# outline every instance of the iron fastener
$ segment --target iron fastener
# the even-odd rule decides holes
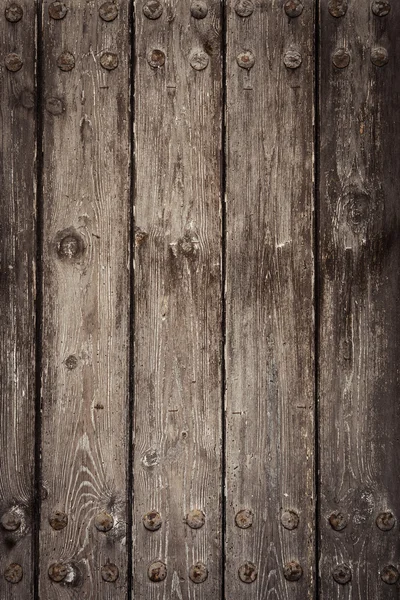
[[[342,512],[338,511],[335,511],[330,515],[328,520],[332,528],[336,531],[341,531],[347,527],[348,523],[347,517]]]
[[[186,518],[186,521],[187,525],[193,529],[198,529],[204,526],[205,522],[205,515],[203,511],[198,509],[193,509],[193,510],[189,512]]]
[[[100,63],[103,68],[107,70],[113,70],[117,68],[119,63],[117,54],[110,52],[105,52],[101,55],[100,59]]]
[[[332,56],[332,61],[335,67],[339,69],[341,69],[345,68],[349,65],[350,61],[350,55],[348,51],[344,48],[337,48],[334,52]]]
[[[51,98],[47,98],[45,102],[45,106],[47,111],[54,116],[56,116],[60,115],[65,111],[65,107],[63,102],[61,99],[53,97],[49,97]]]
[[[385,566],[382,570],[380,574],[382,581],[389,585],[394,585],[399,579],[400,574],[396,567],[390,564],[390,565]]]
[[[302,63],[302,58],[300,53],[296,50],[291,49],[286,52],[284,56],[284,62],[285,66],[289,69],[297,69]]]
[[[248,17],[253,13],[254,9],[254,5],[252,1],[250,0],[238,0],[238,1],[235,6],[235,12],[236,12],[238,16],[244,17]]]
[[[148,575],[149,579],[153,582],[161,582],[166,579],[167,573],[167,569],[166,564],[160,561],[156,561],[149,566],[148,571]]]
[[[49,5],[48,12],[50,17],[55,20],[59,20],[63,19],[66,15],[68,11],[68,9],[64,2],[56,1]]]
[[[235,522],[238,527],[242,529],[246,529],[251,527],[253,522],[253,514],[250,510],[246,509],[245,509],[238,512],[235,517]]]
[[[50,579],[55,582],[58,583],[62,582],[70,571],[69,565],[60,562],[51,564],[48,570],[48,574]]]
[[[348,9],[348,4],[347,0],[329,0],[328,4],[328,8],[329,12],[333,17],[337,18],[341,17],[345,15]]]
[[[293,530],[297,528],[299,524],[299,517],[297,513],[291,510],[287,510],[289,511],[284,511],[281,516],[281,523],[284,528],[288,530]]]
[[[371,50],[371,61],[375,66],[382,67],[388,63],[389,59],[388,51],[385,48],[381,47],[376,47]]]
[[[344,585],[350,582],[352,577],[350,568],[346,565],[344,564],[340,564],[342,565],[338,565],[333,569],[332,574],[334,580],[339,584]]]
[[[190,64],[193,69],[197,71],[205,70],[209,62],[209,58],[207,54],[202,50],[193,50],[190,56]]]
[[[284,565],[283,571],[285,579],[289,581],[297,581],[302,577],[303,571],[301,565],[296,561],[290,561]]]
[[[165,63],[165,54],[162,50],[158,49],[154,49],[149,53],[148,58],[148,62],[151,67],[155,69],[162,67]]]
[[[64,529],[67,525],[68,523],[68,517],[66,513],[62,511],[54,511],[49,517],[49,522],[52,528],[57,531]]]
[[[101,511],[95,516],[94,520],[94,524],[97,530],[103,532],[108,532],[113,528],[114,524],[114,520],[112,516],[105,511]]]
[[[159,18],[163,12],[163,6],[159,0],[148,0],[143,7],[143,12],[145,16],[149,19],[154,20]]]
[[[255,62],[255,57],[252,52],[248,51],[243,51],[237,55],[237,62],[238,66],[244,69],[249,70],[254,66]]]
[[[18,54],[14,53],[10,53],[5,57],[4,62],[5,65],[8,71],[12,72],[16,72],[20,70],[23,66],[23,62],[21,58]]]
[[[23,571],[22,566],[17,563],[13,563],[9,565],[5,568],[4,574],[4,578],[10,583],[14,584],[19,583],[22,579],[23,575]]]
[[[298,17],[302,14],[304,7],[301,1],[299,0],[287,0],[287,1],[284,6],[285,12],[289,17],[294,18]]]
[[[99,11],[99,15],[101,19],[107,22],[111,22],[111,21],[115,20],[118,15],[118,7],[114,2],[110,1],[106,1],[100,6]]]
[[[156,531],[160,529],[162,525],[162,519],[160,513],[156,511],[150,511],[144,515],[142,520],[145,528],[150,531]]]
[[[372,4],[371,8],[374,15],[381,17],[388,15],[391,9],[391,6],[389,1],[385,0],[375,0]]]
[[[189,572],[189,576],[191,580],[192,581],[197,584],[203,583],[207,578],[208,576],[208,571],[205,565],[201,562],[197,562],[197,563],[191,566]]]
[[[239,567],[238,574],[241,581],[248,584],[253,583],[257,579],[258,573],[256,565],[254,563],[247,561]]]
[[[394,516],[392,512],[388,511],[383,512],[379,513],[376,519],[376,524],[379,529],[383,531],[390,531],[394,526],[396,521]]]
[[[101,567],[101,575],[102,579],[106,582],[110,582],[110,583],[114,582],[118,579],[119,575],[119,570],[118,568],[115,564],[108,562],[106,564]]]
[[[5,19],[11,23],[15,23],[21,20],[23,16],[23,10],[21,6],[15,3],[11,4],[5,8]]]
[[[20,528],[21,524],[21,520],[20,516],[16,513],[11,510],[2,515],[1,520],[1,524],[4,529],[11,532],[16,531]]]
[[[75,61],[74,57],[70,52],[66,51],[62,53],[58,57],[57,61],[57,65],[59,69],[65,72],[68,72],[72,70],[75,66]]]
[[[202,0],[194,0],[191,5],[191,16],[197,19],[203,19],[207,16],[208,12],[208,7],[206,3]]]

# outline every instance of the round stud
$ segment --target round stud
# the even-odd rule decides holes
[[[203,583],[207,578],[208,576],[208,571],[205,565],[201,562],[197,562],[196,564],[191,566],[189,570],[189,576],[191,580],[192,581],[197,584]]]
[[[205,515],[202,511],[198,509],[194,509],[188,513],[186,520],[187,525],[193,529],[199,529],[204,526],[205,522]]]
[[[166,579],[167,573],[167,569],[166,564],[160,561],[156,561],[149,566],[148,571],[148,575],[149,579],[153,582],[161,582]]]
[[[395,522],[395,518],[392,512],[388,511],[384,511],[386,512],[382,512],[377,516],[376,520],[376,524],[379,529],[383,531],[389,531],[394,528]]]
[[[344,16],[346,13],[348,8],[348,4],[347,0],[329,0],[328,4],[328,8],[329,12],[333,17],[338,18]]]
[[[45,103],[46,111],[55,116],[61,115],[65,110],[64,104],[63,104],[62,100],[59,99],[54,97],[51,97],[46,99]]]
[[[285,579],[289,581],[297,581],[302,577],[303,571],[301,565],[296,561],[290,561],[284,565],[283,571]]]
[[[346,515],[345,515],[339,511],[335,511],[330,515],[328,520],[332,528],[336,531],[341,531],[345,529],[347,527],[348,523]]]
[[[115,20],[118,15],[118,7],[114,2],[110,1],[106,1],[100,6],[99,11],[99,15],[101,19],[107,22],[111,22],[111,21]]]
[[[203,51],[201,50],[196,50],[191,53],[190,58],[190,64],[193,69],[197,71],[199,71],[203,70],[207,67],[209,62],[209,58],[207,54]]]
[[[202,0],[194,0],[191,5],[191,16],[197,19],[203,19],[207,16],[208,12],[208,7],[206,3]]]
[[[61,260],[66,260],[71,261],[76,260],[80,257],[84,250],[84,246],[82,238],[78,234],[66,232],[64,236],[62,231],[59,240],[57,244],[57,254]]]
[[[374,15],[381,17],[388,15],[391,9],[391,6],[389,1],[385,0],[375,0],[372,4],[371,8]]]
[[[346,565],[342,564],[343,565],[338,565],[333,569],[332,574],[334,580],[339,584],[344,585],[350,582],[352,577],[350,568]]]
[[[284,528],[288,530],[293,530],[297,528],[299,524],[299,517],[297,513],[293,511],[289,510],[284,512],[283,512],[281,516],[281,523]]]
[[[101,575],[102,579],[106,582],[110,582],[111,583],[117,581],[117,580],[119,576],[119,570],[118,568],[115,564],[108,562],[106,564],[101,567]]]
[[[59,20],[63,19],[66,15],[68,11],[68,9],[64,2],[56,1],[49,5],[48,12],[50,17],[55,20]]]
[[[14,3],[5,8],[5,17],[8,22],[13,23],[19,22],[22,19],[23,15],[23,10],[21,6],[15,3]]]
[[[238,66],[244,69],[250,70],[254,65],[255,63],[255,58],[251,51],[243,51],[237,55],[237,62]]]
[[[238,0],[238,1],[235,6],[235,10],[238,16],[244,17],[248,17],[253,13],[254,9],[254,5],[252,1],[250,0]]]
[[[245,509],[238,512],[235,517],[235,522],[238,527],[242,529],[246,529],[251,527],[253,522],[253,514],[250,510],[246,509]]]
[[[52,528],[57,531],[64,529],[67,526],[68,522],[68,518],[67,514],[61,511],[55,511],[54,513],[49,516],[49,522]]]
[[[241,581],[248,584],[252,583],[257,579],[258,573],[257,568],[255,564],[251,562],[246,562],[240,566],[238,571],[238,575]]]
[[[389,585],[394,585],[399,579],[400,574],[396,567],[392,565],[386,565],[382,570],[380,574],[382,581]]]
[[[149,53],[148,57],[148,61],[149,65],[153,68],[159,68],[165,65],[165,55],[163,51],[158,49],[154,49]]]
[[[376,66],[381,67],[387,64],[389,59],[388,53],[386,49],[382,47],[376,47],[371,50],[371,62]]]
[[[78,360],[76,356],[72,355],[69,355],[65,361],[65,366],[66,366],[68,370],[75,370],[78,364]]]
[[[117,54],[110,52],[105,52],[101,55],[100,59],[100,63],[103,68],[107,70],[113,70],[117,68],[119,63]]]
[[[162,525],[162,519],[160,513],[156,511],[150,511],[143,516],[143,524],[146,529],[150,531],[156,531],[160,529]]]
[[[17,563],[13,563],[9,565],[5,568],[4,574],[4,578],[5,578],[7,582],[14,584],[19,583],[22,579],[23,575],[23,571],[22,566]]]
[[[335,67],[341,69],[345,68],[349,65],[350,61],[350,55],[348,51],[344,48],[337,48],[333,54],[332,57],[332,61]]]
[[[300,53],[296,50],[289,50],[285,53],[284,58],[284,62],[285,66],[289,69],[296,69],[300,66],[302,62],[302,58]]]
[[[302,14],[304,7],[301,1],[299,0],[287,0],[287,1],[284,6],[285,12],[290,18],[294,18],[298,17]]]
[[[114,524],[114,520],[112,516],[108,513],[104,511],[102,511],[95,516],[94,520],[94,524],[97,530],[103,532],[107,532],[111,530],[113,528]]]
[[[163,6],[159,0],[148,0],[143,7],[143,12],[146,17],[150,19],[154,20],[159,18],[163,12]]]
[[[61,53],[57,60],[57,65],[59,69],[65,72],[71,71],[75,66],[75,61],[74,57],[71,53],[66,51],[66,52]]]
[[[48,570],[48,574],[50,579],[55,582],[58,583],[64,580],[70,570],[68,566],[68,565],[61,563],[55,563],[51,564]]]
[[[21,524],[21,519],[19,515],[12,511],[9,511],[2,515],[1,520],[1,524],[4,530],[12,532],[16,531],[20,528]]]
[[[20,70],[23,66],[23,62],[21,58],[18,54],[14,53],[10,53],[5,57],[4,62],[5,65],[8,71],[12,72],[16,72]]]

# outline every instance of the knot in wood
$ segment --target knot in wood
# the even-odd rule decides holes
[[[395,566],[390,564],[390,565],[385,566],[382,570],[380,574],[382,581],[389,585],[394,585],[399,579],[399,572]]]
[[[251,527],[253,523],[253,512],[247,509],[245,509],[238,512],[235,517],[235,522],[238,527],[242,529],[246,529]]]
[[[248,584],[253,583],[257,579],[258,573],[256,565],[254,563],[247,561],[239,567],[238,574],[241,581]]]
[[[79,260],[84,251],[84,243],[82,238],[72,227],[58,234],[56,240],[57,253],[59,258],[66,261],[73,262]]]
[[[206,3],[202,0],[194,0],[191,5],[191,16],[197,19],[203,19],[207,16],[208,12],[208,7]]]
[[[77,367],[78,363],[78,360],[76,356],[72,355],[69,355],[65,361],[65,364],[68,370],[73,370]]]
[[[150,531],[156,531],[161,528],[162,523],[162,519],[160,513],[156,511],[150,511],[143,516],[143,524],[146,529]]]
[[[235,12],[236,12],[238,16],[244,17],[248,17],[253,13],[254,9],[254,5],[252,1],[250,0],[238,0],[238,1],[235,6]]]
[[[23,16],[23,10],[21,6],[15,3],[13,3],[6,7],[5,12],[5,19],[11,23],[15,23],[21,20]]]
[[[341,17],[345,15],[348,9],[348,4],[347,0],[329,0],[328,4],[328,8],[329,12],[333,17],[337,18]]]
[[[297,528],[299,524],[299,517],[296,512],[289,510],[282,512],[281,519],[281,523],[284,528],[288,530],[293,530]]]
[[[208,576],[208,571],[205,565],[201,562],[197,562],[197,563],[191,566],[189,570],[189,576],[191,580],[192,581],[197,584],[203,583],[207,578]]]
[[[199,529],[204,526],[205,522],[205,515],[203,511],[199,509],[192,509],[188,514],[186,518],[186,522],[189,527],[193,529]]]
[[[18,54],[14,53],[7,54],[4,60],[4,63],[8,71],[12,72],[16,72],[20,70],[23,66],[23,62],[21,58]]]
[[[49,5],[48,12],[50,17],[55,20],[59,20],[63,19],[66,15],[68,11],[68,9],[64,2],[56,1]]]
[[[99,15],[101,19],[107,22],[111,22],[111,21],[115,20],[118,15],[118,9],[117,5],[113,2],[111,1],[107,1],[102,4],[99,9]]]
[[[339,584],[344,585],[350,582],[352,577],[350,568],[346,565],[344,564],[340,564],[342,565],[338,565],[333,569],[332,574],[334,580]]]
[[[118,568],[115,564],[108,562],[106,564],[101,567],[101,575],[102,579],[106,582],[110,582],[110,583],[114,582],[118,579],[119,575],[119,570]]]
[[[289,581],[297,581],[302,577],[303,571],[301,565],[296,561],[291,561],[285,564],[283,569],[284,577]]]
[[[153,582],[160,582],[166,579],[167,573],[167,569],[166,564],[160,561],[156,561],[149,566],[148,571],[148,575],[149,579]]]
[[[299,0],[287,0],[287,1],[284,6],[285,13],[291,18],[295,18],[300,16],[302,14],[304,7],[301,1]]]
[[[148,1],[143,7],[143,12],[146,17],[153,20],[159,18],[163,12],[163,6],[159,0],[148,0]]]
[[[17,563],[12,563],[6,567],[4,573],[4,578],[5,578],[7,582],[14,584],[18,583],[22,580],[23,574],[23,570],[21,565]]]

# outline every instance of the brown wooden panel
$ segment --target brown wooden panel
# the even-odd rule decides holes
[[[123,598],[127,591],[126,486],[128,430],[129,250],[129,165],[130,161],[129,88],[130,50],[128,2],[120,2],[115,20],[103,20],[99,13],[101,0],[67,2],[68,11],[63,17],[62,3],[45,1],[43,6],[42,35],[43,74],[43,320],[43,420],[42,435],[43,485],[46,491],[42,506],[40,591],[43,598]],[[111,19],[113,6],[103,17]],[[119,569],[118,580],[110,581],[116,574]]]
[[[228,2],[227,42],[227,275],[226,279],[227,301],[226,355],[227,495],[226,597],[244,599],[313,597],[314,579],[314,371],[313,244],[313,147],[314,73],[313,41],[314,25],[313,3],[232,1]]]
[[[321,4],[321,79],[320,92],[321,138],[319,230],[320,242],[320,371],[321,539],[321,597],[325,600],[352,598],[371,600],[398,598],[399,588],[381,580],[395,578],[400,562],[399,521],[400,515],[398,466],[400,457],[399,435],[400,417],[399,400],[400,322],[398,309],[400,273],[399,201],[397,180],[400,131],[399,104],[400,6],[394,1],[386,17],[373,14],[370,1],[349,2],[347,13],[341,17],[332,15],[332,6],[336,11],[348,3],[331,3],[324,0]],[[377,520],[384,528],[393,527],[390,531],[382,531],[376,524],[377,516],[389,512],[393,513]],[[372,7],[379,12],[389,2],[373,2]],[[385,66],[378,66],[371,61],[381,64],[386,50],[389,61]]]
[[[136,599],[187,598],[220,598],[221,508],[221,374],[221,315],[220,206],[221,99],[220,8],[218,1],[197,3],[208,12],[202,19],[191,16],[190,3],[173,0],[165,3],[137,0],[136,6],[135,146],[136,158],[135,232],[136,236],[135,281],[135,410],[134,501],[134,535],[133,594]],[[148,568],[154,561],[166,564],[167,576],[162,582],[149,581]],[[160,513],[163,525],[156,531],[148,531],[141,520],[151,511]],[[208,578],[201,584],[190,580],[190,568],[199,562],[208,569]],[[205,524],[196,530],[187,523],[201,524],[201,513],[187,517],[193,509],[205,514]],[[200,579],[204,576],[200,567],[194,577]],[[161,564],[157,577],[162,577],[164,568]]]
[[[0,351],[1,361],[0,384],[0,519],[0,597],[4,600],[33,598],[32,557],[32,526],[34,486],[35,362],[35,323],[36,203],[35,161],[36,155],[35,77],[36,41],[36,2],[21,0],[12,10],[11,2],[3,2],[0,17],[0,86],[1,90],[0,119],[1,136],[0,140]]]

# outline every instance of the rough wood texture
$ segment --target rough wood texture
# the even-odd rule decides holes
[[[301,599],[313,597],[314,579],[314,441],[313,424],[314,405],[313,226],[313,44],[314,26],[313,1],[306,1],[301,16],[289,19],[281,2],[255,2],[253,14],[246,17],[237,15],[234,0],[228,2],[227,47],[227,308],[226,346],[227,502],[227,539],[226,598],[258,599],[262,598]],[[284,566],[294,560],[300,564],[304,575],[297,581],[288,581],[284,576]],[[238,569],[247,562],[253,563],[259,574],[254,582],[243,582],[238,575]],[[235,525],[235,517],[242,509],[252,512],[252,525],[245,530]],[[250,70],[239,66],[237,59],[245,51],[252,53],[255,63]],[[295,52],[299,52],[303,63],[295,70],[284,65],[296,60]],[[290,527],[297,518],[286,511],[295,512],[299,519],[298,527],[290,530],[281,525],[281,517]],[[251,580],[255,573],[249,567],[244,577]]]
[[[3,3],[0,15],[0,84],[1,91],[0,120],[0,318],[0,349],[1,363],[0,386],[0,519],[0,595],[2,600],[21,599],[27,600],[33,597],[32,562],[32,529],[34,461],[35,383],[35,352],[34,348],[35,328],[34,304],[35,300],[36,218],[36,184],[35,169],[36,147],[35,84],[35,2],[24,0],[19,3],[24,15],[19,21],[9,21],[5,16]],[[11,52],[18,54],[23,64],[19,71],[8,71],[6,64],[13,68],[18,67],[18,59],[10,57]],[[13,562],[21,566],[22,572],[16,567],[9,569]],[[22,573],[22,581],[16,582]]]
[[[350,4],[346,16],[335,18],[329,13],[327,0],[321,3],[321,163],[319,224],[320,246],[320,372],[321,532],[321,596],[324,600],[339,599],[398,599],[399,587],[382,582],[381,575],[385,566],[392,565],[399,569],[400,550],[398,521],[391,531],[381,531],[375,523],[380,512],[390,511],[399,519],[400,484],[397,472],[400,456],[399,436],[400,416],[399,399],[400,323],[398,310],[400,273],[400,255],[398,181],[398,163],[400,128],[398,115],[400,84],[398,61],[400,50],[400,5],[394,1],[388,16],[379,17],[372,14],[370,0]],[[345,585],[337,584],[331,572],[342,563],[352,571],[352,581]],[[389,63],[379,68],[371,63],[371,49],[382,46],[388,51]],[[341,46],[350,54],[350,64],[341,70],[332,65],[332,55]],[[349,523],[342,531],[335,531],[328,522],[329,516],[337,510]]]
[[[99,15],[100,0],[74,0],[63,20],[49,17],[53,5],[44,1],[42,46],[44,80],[43,183],[43,413],[42,452],[44,493],[41,528],[41,598],[121,599],[127,591],[126,502],[126,463],[128,439],[129,257],[129,164],[130,160],[129,89],[130,52],[128,2],[119,2],[119,13],[115,20],[103,21]],[[96,518],[104,511],[113,518],[113,527],[108,531],[97,530]],[[50,580],[49,567],[60,562],[66,566],[67,573],[53,570],[53,576],[66,575],[60,583]],[[120,570],[117,582],[105,582],[102,577],[112,574],[110,566],[101,571],[110,562]],[[71,71],[64,70],[71,62],[65,52],[74,54],[75,66]],[[104,514],[97,525],[107,529],[110,519]],[[119,61],[116,69],[108,70],[101,65],[115,66],[115,57],[106,53],[114,53]],[[66,519],[55,511],[66,514],[69,524],[62,529]]]
[[[220,372],[221,350],[220,172],[221,132],[221,71],[219,1],[208,2],[208,15],[203,19],[196,19],[190,15],[190,3],[172,0],[162,5],[164,13],[157,19],[149,19],[143,14],[143,1],[136,2],[136,29],[135,126],[136,172],[135,216],[136,228],[135,293],[135,425],[134,488],[134,598],[148,600],[176,598],[207,599],[220,597],[221,575],[221,385]],[[167,567],[167,578],[156,584],[148,579],[148,566],[154,561],[163,561]],[[147,531],[141,518],[152,509],[161,513],[162,525],[158,531]],[[206,582],[196,584],[189,579],[190,566],[203,562],[209,573]],[[184,519],[193,508],[205,512],[205,525],[199,529],[191,529]],[[154,49],[165,53],[165,65],[151,67],[147,60]],[[208,65],[202,70],[194,70],[191,65],[204,66],[208,58]]]

